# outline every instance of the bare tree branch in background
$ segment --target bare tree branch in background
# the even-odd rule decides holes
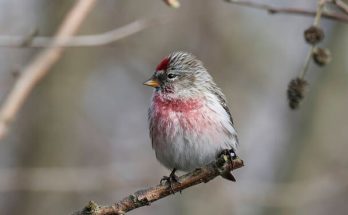
[[[50,68],[59,60],[63,53],[64,49],[63,47],[56,47],[52,48],[48,48],[41,52],[24,70],[0,110],[0,139],[2,139],[7,132],[9,124],[13,121],[17,113],[36,84],[48,73]],[[97,0],[78,0],[75,4],[64,20],[62,24],[57,32],[53,41],[53,47],[58,42],[63,43],[67,42],[69,37],[75,34],[84,20],[95,4]]]
[[[294,79],[292,79],[288,85],[287,95],[289,103],[289,107],[294,110],[298,109],[304,98],[307,90],[306,89],[308,86],[308,82],[305,78],[305,75],[308,73],[310,64],[313,60],[318,66],[324,66],[330,63],[332,59],[331,53],[329,49],[320,47],[320,42],[324,41],[325,35],[324,30],[320,26],[320,22],[324,12],[325,6],[332,3],[340,10],[346,5],[342,2],[338,1],[328,0],[319,0],[317,8],[315,17],[312,25],[304,31],[304,39],[310,46],[303,68],[299,75]],[[339,2],[339,5],[336,4]]]
[[[329,49],[321,48],[317,44],[323,40],[325,35],[323,29],[320,28],[319,23],[321,18],[324,18],[342,22],[344,23],[348,23],[348,5],[341,0],[319,0],[317,9],[312,11],[300,8],[276,7],[272,5],[250,1],[228,0],[224,0],[227,2],[238,5],[267,11],[271,14],[281,13],[297,15],[314,16],[314,24],[304,31],[304,35],[306,42],[311,45],[311,47],[307,55],[303,69],[298,77],[290,81],[287,92],[289,107],[294,110],[299,108],[300,104],[303,100],[308,83],[304,78],[307,72],[312,59],[319,66],[324,66],[330,62],[332,58],[331,53]],[[328,12],[326,6],[333,4],[334,8],[333,12]]]
[[[143,19],[135,21],[127,25],[102,34],[79,36],[72,37],[76,32],[97,0],[79,0],[66,17],[59,30],[53,38],[45,37],[36,37],[37,30],[24,37],[0,36],[0,46],[15,47],[47,47],[47,49],[40,53],[34,61],[24,69],[11,92],[0,110],[0,141],[7,132],[9,125],[14,119],[17,113],[36,84],[48,73],[50,68],[58,61],[67,47],[98,46],[106,45],[123,38],[136,33],[154,24],[165,22],[167,19]]]
[[[332,0],[332,3],[338,7],[342,12],[348,14],[348,5],[341,0]]]
[[[31,33],[27,37],[19,36],[0,36],[0,46],[7,47],[20,47],[18,48],[35,47],[39,48],[42,47],[90,47],[107,45],[111,43],[129,36],[145,29],[153,25],[165,22],[166,20],[162,18],[144,19],[140,19],[121,27],[104,33],[92,35],[74,36],[75,37],[62,38],[62,37],[54,39],[50,37],[37,37]],[[55,41],[53,44],[53,39]]]
[[[203,182],[206,183],[225,172],[240,168],[244,165],[242,160],[238,158],[231,160],[227,155],[222,155],[215,161],[205,166],[190,173],[185,174],[179,178],[179,183],[173,183],[172,188],[167,185],[160,184],[154,187],[149,188],[144,190],[140,190],[132,194],[120,201],[110,206],[100,206],[93,202],[92,201],[85,207],[80,211],[73,213],[73,215],[85,215],[89,214],[98,215],[115,215],[124,214],[127,212],[137,208],[149,205],[153,202],[168,196],[176,192],[180,192],[185,189]]]
[[[179,8],[180,6],[180,2],[177,0],[163,0],[167,5],[173,8]]]
[[[271,5],[259,3],[251,1],[228,0],[227,0],[225,0],[226,2],[238,5],[267,11],[271,14],[289,14],[298,15],[309,16],[314,17],[316,14],[316,10],[310,10],[299,8],[294,8],[276,7]],[[348,8],[346,4],[341,1],[338,0],[334,1],[336,0],[331,1],[329,0],[328,3],[332,3],[346,13],[344,14],[333,12],[324,12],[322,13],[322,17],[328,19],[346,23],[348,24],[348,11],[345,11]]]

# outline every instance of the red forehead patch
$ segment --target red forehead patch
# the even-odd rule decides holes
[[[167,57],[163,59],[160,64],[156,67],[156,71],[165,70],[168,68],[169,62],[170,61],[168,57]]]

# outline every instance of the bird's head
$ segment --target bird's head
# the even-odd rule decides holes
[[[156,68],[155,72],[149,80],[144,83],[144,85],[150,86],[155,88],[157,92],[170,96],[179,98],[192,97],[200,93],[202,89],[208,86],[212,82],[212,78],[204,67],[201,61],[191,54],[184,52],[175,52],[164,58]]]

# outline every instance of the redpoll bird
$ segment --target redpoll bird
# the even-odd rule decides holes
[[[148,113],[150,136],[152,140],[152,146],[155,151],[157,159],[165,166],[173,170],[169,177],[165,177],[165,180],[172,181],[176,181],[175,170],[190,171],[203,166],[215,160],[218,155],[228,148],[232,154],[236,149],[238,142],[237,135],[230,112],[226,104],[224,95],[214,82],[211,76],[203,65],[201,61],[191,54],[183,52],[174,52],[161,61],[152,77],[147,81],[144,84],[155,88],[152,97],[151,105]],[[234,181],[234,177],[228,172],[222,176]]]

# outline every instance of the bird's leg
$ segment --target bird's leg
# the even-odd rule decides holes
[[[173,184],[176,183],[181,183],[177,180],[179,179],[178,176],[175,175],[176,169],[174,168],[170,174],[169,176],[163,176],[163,177],[160,182],[162,184],[163,181],[165,181],[165,183],[169,185],[170,188],[172,193],[174,194],[175,193],[173,189]]]
[[[179,183],[178,178],[179,177],[175,175],[176,169],[174,168],[171,172],[169,176],[163,176],[163,177],[160,182],[161,183],[164,181],[170,184],[173,183]]]

